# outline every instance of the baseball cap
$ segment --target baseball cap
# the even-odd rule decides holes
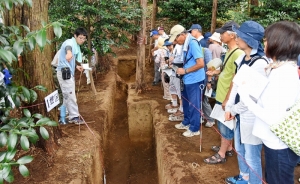
[[[179,25],[176,25],[172,27],[170,33],[170,37],[169,41],[172,42],[174,41],[177,36],[178,35],[186,30],[185,29],[183,26]]]
[[[188,31],[189,32],[190,32],[194,29],[198,29],[198,30],[202,31],[202,27],[198,24],[193,24]]]
[[[164,30],[164,28],[162,27],[158,27],[158,30]]]
[[[238,28],[239,28],[239,26],[236,22],[232,21],[228,21],[230,22],[226,22],[221,28],[215,30],[215,32],[222,34],[227,31],[233,31],[232,28],[233,25]]]
[[[153,35],[158,35],[158,31],[154,30],[153,29],[150,33],[150,37],[155,36]]]

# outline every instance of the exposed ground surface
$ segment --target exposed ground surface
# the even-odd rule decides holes
[[[183,131],[176,130],[173,123],[167,120],[168,114],[163,107],[169,102],[162,99],[163,93],[160,86],[151,86],[153,71],[153,67],[150,63],[146,65],[147,71],[145,75],[148,86],[142,94],[136,95],[130,85],[135,80],[134,71],[135,64],[129,61],[119,61],[119,65],[112,68],[117,68],[119,74],[123,79],[117,78],[114,72],[105,76],[98,74],[95,84],[98,93],[96,97],[92,94],[90,86],[86,85],[85,76],[82,76],[78,99],[80,111],[91,130],[85,126],[67,125],[62,127],[63,138],[59,139],[60,147],[55,156],[51,159],[41,150],[37,148],[30,151],[36,157],[29,167],[31,175],[25,179],[16,174],[16,183],[20,184],[25,183],[60,183],[65,184],[101,183],[102,179],[101,164],[105,160],[106,184],[151,184],[164,183],[200,184],[224,183],[224,178],[238,174],[236,154],[228,159],[226,163],[217,165],[207,165],[202,160],[214,154],[210,149],[211,145],[220,145],[220,137],[214,128],[203,128],[202,149],[200,154],[199,149],[200,141],[199,136],[186,138],[181,135]],[[150,137],[145,141],[131,141],[129,133],[128,116],[128,109],[132,104],[142,102],[149,105],[153,118],[153,125],[150,131]],[[129,50],[119,50],[118,56],[133,56],[137,53],[133,48]],[[139,111],[138,117],[149,115],[149,109]],[[300,177],[300,167],[296,167],[295,177]],[[103,124],[110,119],[110,112],[112,116],[110,125]],[[112,106],[108,110],[102,106]],[[53,164],[49,164],[50,159],[54,160]],[[77,73],[77,82],[79,79],[79,73]],[[111,83],[116,82],[115,88]],[[110,98],[115,99],[111,103]],[[133,96],[128,98],[128,94]],[[159,164],[157,168],[157,159]]]

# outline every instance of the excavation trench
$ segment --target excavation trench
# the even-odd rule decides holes
[[[107,137],[107,147],[105,153],[106,177],[107,184],[120,184],[124,183],[137,184],[143,183],[154,184],[158,183],[155,146],[153,134],[153,121],[151,105],[148,101],[139,100],[131,97],[131,93],[132,89],[128,89],[128,87],[135,78],[135,60],[119,60],[118,65],[118,74],[120,77],[116,85],[116,90],[114,102],[114,112],[109,133]]]

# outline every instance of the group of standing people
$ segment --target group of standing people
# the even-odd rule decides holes
[[[202,35],[202,27],[198,24],[193,24],[189,30],[180,25],[176,25],[171,29],[169,38],[163,38],[158,35],[158,49],[165,49],[164,54],[153,54],[158,65],[155,71],[161,69],[158,73],[163,81],[165,98],[172,101],[166,107],[169,113],[174,113],[169,116],[169,121],[181,121],[174,127],[185,130],[182,136],[189,137],[196,136],[202,133],[199,131],[201,120],[205,116],[207,128],[213,126],[215,122],[210,116],[211,108],[207,97],[202,93],[212,87],[212,80],[218,78],[215,101],[223,108],[225,115],[225,122],[217,121],[218,128],[221,135],[220,145],[215,145],[210,148],[216,153],[203,161],[208,164],[226,163],[226,156],[233,156],[233,145],[237,153],[238,163],[240,172],[235,176],[231,176],[225,179],[226,184],[259,184],[265,181],[270,184],[279,184],[283,183],[290,184],[294,183],[294,168],[299,160],[299,156],[295,153],[270,130],[270,126],[276,123],[285,115],[286,111],[300,99],[300,87],[297,62],[300,51],[300,26],[293,22],[283,21],[272,24],[265,29],[255,21],[247,21],[239,25],[233,21],[228,21],[210,37],[210,44],[206,45],[207,43]],[[249,85],[238,85],[233,82],[234,77],[243,65],[247,65],[269,81],[265,88],[259,97],[255,98],[249,94]],[[216,57],[221,57],[223,52],[222,44],[226,44],[228,48],[220,68],[207,68],[205,64]],[[262,176],[261,153],[263,148],[265,155],[265,177]],[[232,130],[225,124],[231,120],[235,120],[235,126]],[[169,75],[169,82],[164,79],[168,79],[165,74]],[[155,78],[153,84],[158,82]],[[171,68],[172,72],[167,72]]]

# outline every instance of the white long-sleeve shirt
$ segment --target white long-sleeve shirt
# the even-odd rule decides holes
[[[233,85],[227,104],[226,102],[226,107],[225,112],[229,112],[233,115],[239,114],[240,116],[240,126],[241,142],[247,144],[257,145],[262,143],[261,139],[260,139],[252,134],[253,127],[255,119],[255,115],[250,111],[248,109],[241,100],[236,104],[235,105],[235,100],[237,93],[238,86],[234,83]],[[256,59],[251,67],[253,69],[259,73],[264,76],[266,76],[265,69],[265,68],[268,64],[267,60],[261,59]],[[242,61],[245,56],[245,54],[241,54],[235,62],[235,63],[238,69]]]
[[[297,66],[287,63],[277,68],[272,70],[268,77],[269,82],[265,89],[256,103],[250,99],[249,94],[247,94],[247,90],[245,89],[238,90],[239,95],[240,93],[241,98],[250,111],[254,113],[256,117],[252,133],[256,136],[260,138],[266,146],[272,149],[286,149],[287,145],[280,140],[272,131],[271,133],[270,127],[272,124],[277,123],[285,116],[286,110],[292,106],[296,102],[300,95],[300,85],[299,78],[297,70]]]

